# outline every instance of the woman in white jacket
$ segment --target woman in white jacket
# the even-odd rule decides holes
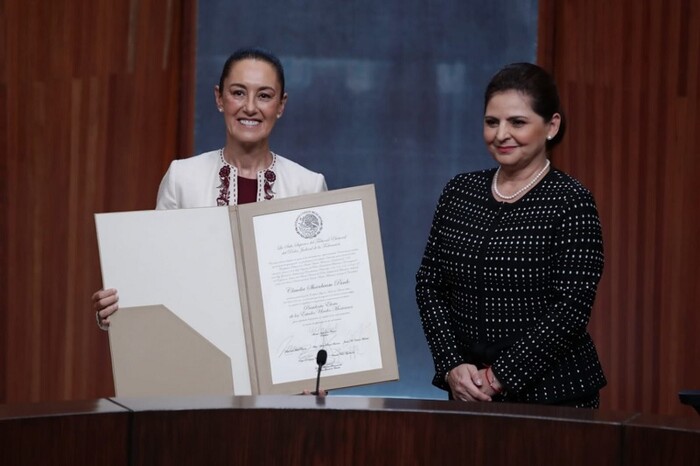
[[[173,161],[159,185],[156,209],[171,209],[234,205],[319,192],[327,190],[324,176],[272,152],[269,146],[269,138],[277,120],[282,116],[287,99],[283,68],[279,60],[269,52],[255,48],[238,50],[230,56],[224,65],[219,82],[214,91],[217,108],[224,118],[226,129],[225,147],[186,159]],[[103,329],[109,328],[109,318],[118,308],[118,293],[114,288],[95,292],[92,297],[98,325]]]

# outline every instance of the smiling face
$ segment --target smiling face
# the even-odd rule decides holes
[[[228,141],[241,146],[267,148],[269,136],[277,120],[283,113],[287,95],[282,90],[275,68],[265,61],[253,59],[243,59],[234,63],[223,83],[223,89],[216,85],[215,94],[217,106],[224,115]]]
[[[515,90],[494,93],[487,104],[484,117],[483,137],[489,151],[497,162],[505,169],[518,170],[536,164],[543,163],[546,156],[546,146],[547,138],[556,135],[559,127],[560,115],[556,112],[548,122],[532,109],[530,97],[523,93]]]

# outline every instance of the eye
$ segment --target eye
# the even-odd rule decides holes
[[[234,97],[238,98],[243,97],[245,96],[245,92],[241,89],[232,89],[230,92],[230,94]]]
[[[260,93],[258,96],[259,99],[264,101],[268,101],[272,99],[272,95],[268,93],[262,92],[264,93]]]
[[[497,119],[495,118],[488,118],[488,117],[484,119],[484,124],[489,127],[492,128],[497,127],[499,123]]]

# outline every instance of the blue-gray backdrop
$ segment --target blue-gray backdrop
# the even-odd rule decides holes
[[[285,68],[289,98],[285,114],[274,131],[272,149],[326,176],[330,190],[372,183],[376,189],[400,375],[400,381],[341,390],[345,394],[398,397],[445,398],[445,393],[429,385],[434,371],[415,302],[414,278],[425,245],[435,204],[445,183],[457,173],[494,166],[482,142],[483,89],[492,75],[506,63],[536,60],[537,0],[358,0],[346,1],[312,0],[273,0],[259,1],[204,0],[199,3],[196,83],[195,147],[198,153],[223,146],[225,129],[212,95],[224,62],[232,51],[243,46],[262,46],[279,56]]]

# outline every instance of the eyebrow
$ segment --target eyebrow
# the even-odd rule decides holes
[[[246,89],[249,87],[245,85],[240,83],[232,83],[228,86],[229,88],[234,87],[240,87]],[[257,89],[260,90],[270,90],[276,93],[276,89],[273,87],[265,85]]]
[[[510,116],[504,119],[507,119],[505,120],[522,119],[529,119],[527,116],[523,115],[513,115],[515,116]],[[501,119],[497,117],[492,115],[486,114],[484,116],[485,120],[486,118],[499,119],[499,120]]]

